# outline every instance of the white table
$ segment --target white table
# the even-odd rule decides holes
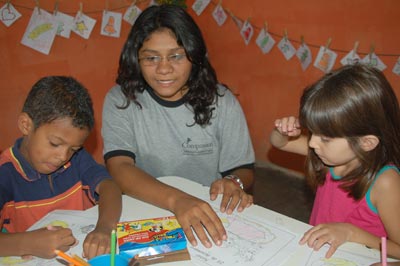
[[[233,215],[240,218],[252,217],[261,221],[260,225],[266,223],[282,228],[296,237],[296,242],[291,240],[290,255],[284,258],[288,258],[283,265],[285,266],[310,265],[310,257],[311,250],[306,246],[299,246],[297,241],[310,226],[302,222],[259,206],[254,205],[239,213],[235,212]],[[170,212],[127,196],[123,196],[123,209],[120,221],[126,221],[174,215]],[[184,178],[168,176],[159,178],[159,180],[206,201],[210,202],[209,197],[209,188]],[[339,248],[344,252],[355,253],[369,258],[369,262],[374,262],[379,261],[380,253],[376,250],[366,248],[365,246],[354,243],[346,243]],[[192,255],[192,260],[169,263],[161,263],[156,265],[165,266],[193,266],[197,265],[195,259]],[[96,206],[83,212],[86,220],[89,216],[92,224],[96,222],[98,211]],[[20,264],[28,266],[38,265],[42,266],[47,265],[56,265],[52,262],[36,261],[35,263],[27,264]],[[209,251],[212,252],[225,252],[222,248],[214,245]],[[35,225],[40,227],[48,223],[45,217]],[[81,244],[72,251],[77,254],[81,254]],[[217,206],[220,201],[220,196],[216,201]],[[333,264],[317,264],[320,265],[335,265]],[[258,266],[256,262],[251,266]],[[369,265],[370,263],[359,264],[362,265]],[[265,250],[257,251],[263,253]],[[82,223],[86,224],[84,219]],[[189,252],[192,254],[190,247]],[[230,237],[228,233],[228,241]],[[307,259],[307,263],[303,262]]]
[[[253,205],[245,210],[243,213],[236,215],[247,216],[254,216],[266,221],[279,225],[294,233],[301,235],[312,226],[310,225],[262,207],[257,205]],[[130,197],[124,196],[123,199],[123,209],[121,219],[126,221],[131,220],[157,217],[173,215],[171,212],[137,200]],[[177,177],[161,177],[159,180],[197,197],[204,200],[209,201],[209,188],[189,180]],[[346,243],[340,247],[344,250],[356,253],[375,258],[378,262],[381,254],[376,250],[366,248],[365,246],[354,243]],[[287,261],[284,265],[286,266],[299,265],[298,263],[304,256],[308,255],[310,250],[309,247],[297,245],[295,253],[292,258]],[[164,263],[158,265],[169,266],[190,266],[195,264],[189,261],[182,262]],[[213,248],[218,249],[219,247],[214,246]],[[215,200],[219,203],[219,199]]]

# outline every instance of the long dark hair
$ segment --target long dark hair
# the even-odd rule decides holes
[[[190,106],[194,113],[194,122],[202,126],[209,124],[214,108],[212,105],[217,99],[217,76],[207,57],[207,49],[201,31],[192,18],[183,8],[177,6],[164,4],[159,6],[153,6],[149,7],[142,12],[137,19],[130,32],[121,54],[119,62],[118,76],[116,81],[121,87],[123,92],[127,99],[127,103],[123,108],[128,107],[131,100],[140,106],[136,99],[136,93],[141,93],[149,86],[143,78],[140,67],[138,57],[139,50],[152,33],[165,29],[169,30],[175,35],[178,45],[184,48],[187,57],[192,64],[191,72],[186,85],[190,88],[184,98],[185,104]]]
[[[360,166],[341,178],[342,183],[341,187],[348,192],[353,198],[358,199],[362,198],[379,170],[385,165],[390,164],[400,165],[400,114],[398,101],[391,86],[383,74],[377,69],[362,64],[351,66],[346,66],[326,75],[305,90],[301,98],[300,109],[300,124],[311,133],[333,138],[346,138],[360,162]],[[314,152],[310,149],[306,163],[307,178],[314,188],[319,185],[324,183],[326,168]],[[379,143],[376,148],[370,151],[364,151],[360,145],[360,136],[373,135],[379,139]]]

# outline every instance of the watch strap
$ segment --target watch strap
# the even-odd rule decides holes
[[[230,174],[232,175],[228,175],[223,178],[228,179],[232,181],[233,182],[243,190],[244,190],[244,185],[240,178],[238,176],[234,175]]]

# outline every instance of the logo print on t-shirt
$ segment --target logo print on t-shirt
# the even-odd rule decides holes
[[[212,142],[208,143],[202,143],[196,144],[198,143],[193,142],[191,138],[187,138],[182,144],[182,150],[184,155],[201,155],[212,154],[213,152],[213,144]]]

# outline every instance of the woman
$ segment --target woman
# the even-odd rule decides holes
[[[201,200],[160,182],[155,177],[172,175],[187,178],[210,187],[210,200],[215,200],[219,193],[223,195],[220,210],[231,214],[236,207],[239,212],[253,203],[253,197],[244,191],[252,187],[253,178],[254,153],[244,115],[238,101],[228,89],[218,83],[215,72],[208,60],[206,47],[200,30],[188,13],[180,7],[169,5],[147,7],[138,18],[133,26],[123,49],[120,59],[117,84],[107,95],[104,104],[102,133],[104,141],[104,156],[107,167],[125,194],[169,210],[175,214],[192,246],[198,245],[194,233],[205,247],[211,247],[210,237],[216,245],[221,245],[226,238],[226,233],[220,220],[210,205]]]

